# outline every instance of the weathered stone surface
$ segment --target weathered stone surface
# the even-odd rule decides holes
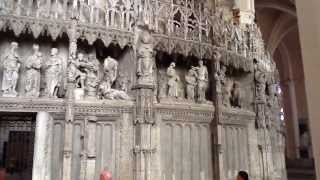
[[[226,180],[234,179],[238,170],[247,170],[253,179],[259,180],[285,177],[284,155],[284,135],[278,115],[281,99],[276,90],[278,82],[276,67],[269,54],[265,49],[260,31],[255,23],[244,26],[225,20],[219,9],[213,14],[202,1],[174,1],[170,3],[162,1],[121,1],[111,0],[106,4],[101,1],[53,1],[37,0],[27,6],[20,1],[0,3],[0,28],[8,37],[0,40],[0,52],[4,54],[0,65],[2,94],[0,98],[0,112],[39,112],[37,121],[34,166],[34,179],[51,179],[74,180],[95,180],[102,178],[119,180],[123,179],[150,180],[209,180],[213,179]],[[25,32],[31,32],[36,39],[23,37]],[[10,36],[8,29],[12,30],[15,37]],[[17,43],[12,41],[19,38],[19,49]],[[48,120],[49,113],[53,119]]]

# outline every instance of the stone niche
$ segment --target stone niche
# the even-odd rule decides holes
[[[158,68],[156,79],[157,77],[157,83],[156,87],[158,100],[161,103],[193,104],[203,104],[212,105],[213,99],[213,83],[212,74],[211,61],[206,59],[201,59],[191,56],[186,57],[180,54],[172,54],[170,55],[160,51],[157,53],[156,60],[157,70]],[[207,79],[204,86],[205,86],[203,90],[199,90],[199,64],[200,60],[202,62],[206,72],[206,77]],[[175,64],[173,69],[176,77],[169,75],[169,67]],[[205,91],[202,98],[199,91]],[[171,86],[176,86],[171,93]],[[173,83],[173,85],[170,84]]]
[[[19,69],[19,74],[17,82],[16,87],[17,94],[14,96],[18,96],[22,97],[27,96],[25,88],[27,83],[27,77],[26,73],[27,69],[26,67],[28,58],[34,53],[32,49],[34,44],[39,44],[39,51],[42,55],[41,56],[42,61],[40,71],[40,88],[37,89],[39,97],[45,97],[45,89],[46,85],[45,76],[45,64],[49,57],[52,48],[57,48],[58,52],[57,56],[63,60],[61,66],[62,71],[61,75],[59,79],[60,87],[57,93],[57,97],[64,97],[66,88],[66,81],[62,78],[66,76],[67,63],[68,55],[68,44],[69,46],[67,35],[63,34],[54,42],[50,37],[46,36],[41,36],[36,40],[29,34],[24,34],[18,37],[14,36],[13,32],[10,31],[6,32],[0,32],[2,39],[0,42],[1,64],[0,69],[0,86],[2,90],[3,72],[4,68],[3,64],[4,56],[10,52],[10,47],[12,42],[18,42],[18,47],[16,51],[19,57],[20,68]],[[1,90],[1,96],[3,96],[3,92]]]

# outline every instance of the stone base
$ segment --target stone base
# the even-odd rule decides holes
[[[17,92],[13,92],[9,93],[4,93],[3,92],[2,97],[17,97],[18,93],[17,95]]]

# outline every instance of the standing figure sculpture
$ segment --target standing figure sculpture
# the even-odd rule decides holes
[[[173,97],[178,98],[178,81],[180,81],[180,79],[178,75],[177,76],[175,68],[176,64],[173,61],[167,69],[168,83],[167,82],[168,88],[168,97]]]
[[[42,60],[42,54],[43,53],[39,52],[39,45],[34,43],[33,48],[34,53],[27,59],[26,64],[26,77],[25,92],[25,96],[32,97],[39,97],[40,89],[40,71]]]
[[[263,128],[266,126],[265,117],[266,96],[266,85],[267,79],[266,74],[264,71],[260,62],[256,62],[258,63],[255,65],[254,79],[255,78],[255,102],[257,104],[256,107],[257,117],[256,121],[258,129],[259,128]]]
[[[186,76],[185,77],[186,82],[187,84],[186,89],[187,95],[187,99],[193,101],[195,100],[195,89],[197,85],[197,73],[195,67],[191,67],[188,72]]]
[[[11,48],[7,55],[5,55],[3,62],[3,69],[4,67],[3,73],[2,88],[2,92],[4,97],[15,97],[19,94],[16,92],[16,88],[19,77],[19,70],[21,65],[20,61],[19,56],[17,53],[18,43],[16,42],[12,42],[11,44]]]
[[[209,82],[208,75],[208,71],[206,66],[204,65],[202,60],[199,61],[199,66],[197,68],[197,91],[198,101],[202,103],[206,101],[206,92],[208,85],[208,80]]]
[[[49,97],[57,97],[58,95],[58,91],[61,85],[62,67],[62,60],[59,56],[58,58],[58,49],[56,48],[52,48],[51,50],[51,54],[48,60],[45,65],[45,69],[46,89],[46,95]]]
[[[143,84],[154,85],[154,71],[155,67],[154,56],[153,46],[152,42],[153,40],[151,35],[147,33],[145,35],[144,33],[140,39],[140,45],[137,51],[138,58],[137,67],[137,72],[138,82],[139,84]]]
[[[93,97],[95,98],[97,94],[97,90],[99,83],[99,63],[95,56],[95,55],[90,54],[92,55],[89,55],[89,60],[86,65],[85,67],[86,75],[86,80],[85,82],[87,94],[89,97]]]
[[[233,107],[241,108],[241,93],[240,86],[238,82],[234,82],[231,92],[231,95],[230,102]]]

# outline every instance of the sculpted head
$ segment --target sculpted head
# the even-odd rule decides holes
[[[199,60],[199,66],[203,66],[203,61],[201,60]]]
[[[83,60],[84,58],[84,54],[80,53],[78,53],[78,58],[79,60]]]
[[[12,49],[15,50],[18,48],[18,43],[16,42],[12,42],[11,45]]]
[[[226,71],[227,70],[225,65],[221,65],[221,72],[225,73]]]
[[[54,56],[58,54],[58,49],[56,48],[52,48],[51,51],[51,55]]]
[[[89,54],[88,58],[91,60],[97,59],[95,58],[97,57],[93,54]]]
[[[39,45],[37,44],[33,44],[33,50],[37,52],[39,49]]]
[[[174,68],[176,66],[175,62],[172,62],[170,65],[170,67]]]

